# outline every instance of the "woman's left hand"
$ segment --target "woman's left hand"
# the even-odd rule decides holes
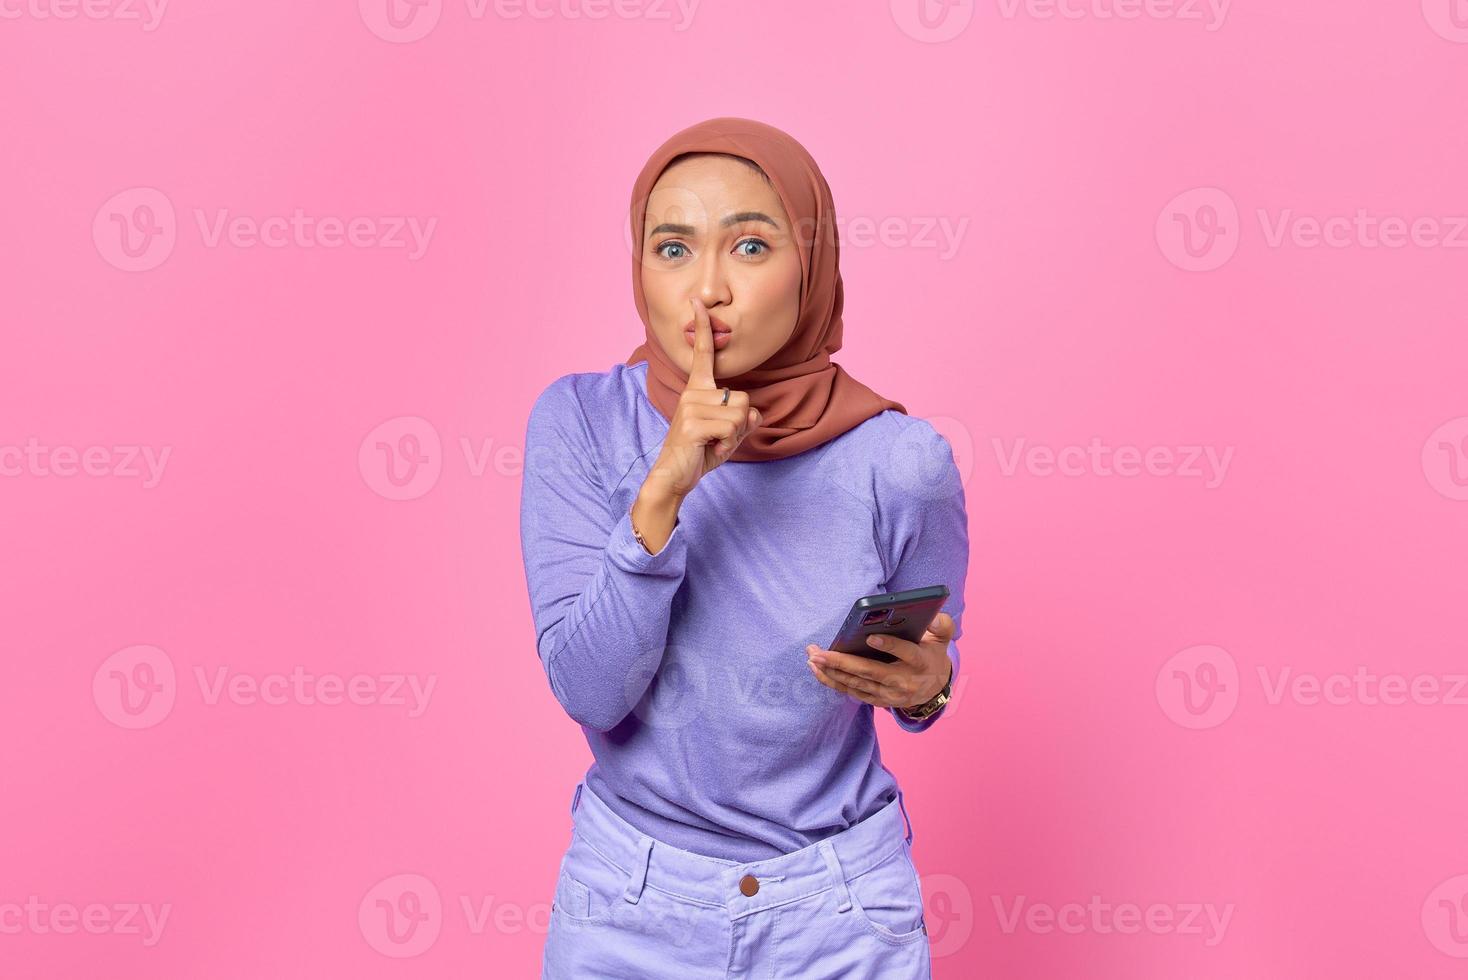
[[[878,707],[912,708],[937,696],[949,679],[952,665],[947,651],[955,629],[952,616],[939,612],[918,643],[895,637],[874,635],[867,639],[873,649],[896,656],[897,661],[886,663],[860,656],[822,649],[813,644],[806,648],[811,669],[819,681],[828,687]]]

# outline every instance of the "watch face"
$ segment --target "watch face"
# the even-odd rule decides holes
[[[923,717],[934,714],[946,704],[949,699],[949,695],[946,688],[930,702],[923,714]]]

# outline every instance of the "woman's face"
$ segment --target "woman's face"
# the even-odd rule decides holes
[[[668,356],[686,373],[691,373],[693,350],[694,296],[708,308],[715,339],[715,377],[733,377],[757,367],[782,347],[794,331],[798,319],[801,284],[800,258],[793,228],[773,187],[752,167],[729,156],[709,155],[684,158],[665,170],[652,189],[646,213],[641,281],[652,333]]]

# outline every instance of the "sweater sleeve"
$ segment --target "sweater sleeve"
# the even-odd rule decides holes
[[[632,534],[630,512],[613,508],[608,490],[599,477],[586,420],[569,375],[552,382],[533,405],[527,425],[520,519],[522,552],[540,659],[554,694],[571,718],[587,728],[605,732],[623,720],[644,694],[664,654],[673,598],[685,575],[686,535],[678,522],[660,552],[650,555]]]
[[[953,668],[952,683],[956,691],[961,663],[957,641],[962,634],[962,619],[969,552],[965,492],[949,443],[927,420],[913,419],[899,438],[894,441],[883,481],[885,492],[879,499],[879,536],[890,574],[883,591],[894,592],[940,584],[948,586],[950,594],[941,610],[954,618],[955,630],[948,651]],[[923,732],[947,712],[947,706],[922,721],[909,719],[893,708],[888,709],[900,727],[913,732]]]

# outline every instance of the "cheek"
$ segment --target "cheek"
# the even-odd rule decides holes
[[[777,330],[782,343],[790,335],[800,317],[800,264],[796,263],[793,268],[781,268],[775,276],[769,277],[762,300],[771,324],[780,324]]]
[[[759,306],[770,322],[779,324],[782,330],[788,331],[793,328],[798,317],[801,282],[801,274],[798,261],[785,266],[769,269],[770,275],[762,277],[757,289]]]
[[[665,328],[673,317],[674,289],[670,277],[653,275],[643,273],[641,282],[643,294],[648,313],[654,327]]]

